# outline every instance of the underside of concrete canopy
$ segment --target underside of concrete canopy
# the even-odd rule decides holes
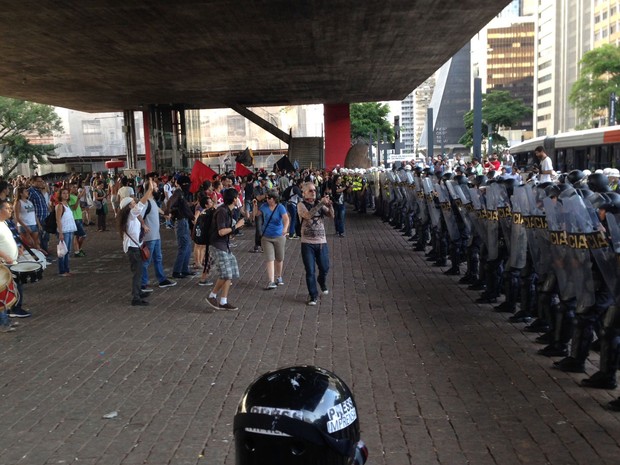
[[[144,1],[70,0],[60,2],[4,1],[0,2],[0,95],[55,105],[88,112],[117,111],[125,109],[141,110],[152,104],[178,104],[195,108],[242,107],[320,103],[333,104],[367,101],[401,100],[436,70],[507,4],[509,0],[442,0],[316,1],[148,0]]]

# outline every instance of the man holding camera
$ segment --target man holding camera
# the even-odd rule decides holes
[[[308,182],[303,185],[303,201],[298,203],[297,207],[301,225],[301,246],[302,258],[306,273],[306,282],[309,293],[308,305],[313,306],[317,305],[319,293],[317,286],[317,281],[322,293],[326,296],[329,292],[326,283],[327,274],[329,270],[329,259],[327,241],[323,217],[334,218],[334,209],[328,194],[320,200],[316,200],[316,188],[313,183]],[[318,268],[318,277],[315,273],[315,263]]]

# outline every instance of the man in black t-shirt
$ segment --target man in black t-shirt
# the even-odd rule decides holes
[[[227,301],[228,293],[233,279],[239,278],[239,270],[236,258],[232,253],[230,249],[230,239],[236,230],[244,226],[244,219],[240,219],[236,223],[233,218],[232,211],[235,207],[238,193],[234,188],[230,188],[223,191],[223,198],[224,204],[217,209],[213,219],[214,225],[210,240],[210,256],[212,256],[218,278],[217,282],[206,300],[209,305],[216,309],[229,310],[233,311],[239,309]]]

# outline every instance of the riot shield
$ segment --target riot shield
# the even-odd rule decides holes
[[[419,218],[422,224],[426,224],[429,219],[428,212],[428,208],[425,197],[424,192],[422,185],[422,177],[415,177],[415,199],[418,206],[418,210]]]
[[[528,201],[525,189],[529,189],[525,186],[516,186],[511,200],[512,206],[512,219],[510,245],[510,253],[508,263],[509,268],[522,269],[526,266],[527,252],[527,236],[526,229],[524,225],[524,219],[523,210],[527,211],[527,207]]]
[[[471,201],[471,207],[467,210],[475,230],[477,234],[486,246],[487,241],[486,226],[485,220],[483,218],[485,203],[484,197],[478,188],[470,187],[468,189]]]
[[[562,215],[566,230],[568,246],[567,260],[568,270],[573,276],[571,280],[575,286],[575,292],[577,299],[577,308],[587,308],[595,304],[594,285],[589,239],[593,239],[594,226],[592,222],[592,217],[581,196],[574,194],[567,197],[560,195],[560,201],[562,205]]]
[[[605,280],[615,300],[616,306],[620,305],[620,213],[614,214],[607,213],[606,218],[609,234],[610,242],[608,245],[609,249],[608,254],[611,255],[611,263],[609,263],[609,270],[600,270],[603,272]]]
[[[467,188],[467,195],[464,193],[461,185],[451,180],[446,182],[446,187],[451,198],[456,206],[456,210],[464,225],[467,236],[471,238],[471,233],[473,226],[468,212],[467,211],[467,207],[471,205],[471,200],[468,196],[469,192]]]
[[[449,237],[453,241],[459,240],[460,236],[458,225],[456,221],[450,200],[450,196],[446,187],[443,183],[437,183],[435,187],[438,197],[441,211],[445,221]]]
[[[424,194],[425,194],[426,202],[429,214],[431,221],[433,227],[440,227],[440,217],[441,213],[435,204],[435,193],[432,181],[430,178],[426,177],[427,178],[422,178]]]
[[[522,208],[527,208],[527,212],[524,212],[524,223],[527,235],[528,248],[532,258],[534,269],[541,278],[549,272],[551,263],[549,235],[544,209],[542,197],[538,200],[535,190],[535,186],[527,186],[525,192],[527,199],[527,203],[520,204]],[[537,189],[542,193],[543,189]]]
[[[487,186],[485,194],[486,202],[486,211],[484,216],[486,225],[486,229],[487,241],[486,241],[488,256],[488,260],[496,260],[499,255],[499,218],[497,209],[498,205],[497,190],[493,188],[494,184],[489,185],[491,186]]]
[[[490,186],[495,193],[495,197],[497,200],[497,207],[498,217],[504,240],[506,243],[509,250],[511,246],[510,242],[511,238],[512,221],[510,200],[506,188],[503,184],[495,183]]]
[[[567,233],[565,229],[563,207],[562,202],[557,199],[546,197],[543,201],[549,233],[550,243],[550,253],[551,263],[550,267],[556,275],[559,288],[560,296],[561,300],[569,300],[576,297],[576,289],[574,281],[574,276],[572,268],[576,263],[568,246]]]

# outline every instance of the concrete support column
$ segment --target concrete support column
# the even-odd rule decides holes
[[[153,171],[153,167],[154,165],[152,157],[151,142],[150,116],[150,114],[148,111],[143,111],[143,126],[144,132],[145,150],[146,168],[146,172],[148,173]]]
[[[127,154],[127,167],[130,169],[137,169],[137,148],[135,126],[134,114],[132,110],[126,110],[123,112],[124,120],[123,130],[125,134],[125,138]]]
[[[325,137],[325,159],[324,164],[326,168],[331,169],[337,165],[344,166],[346,155],[351,145],[351,129],[349,104],[325,104],[324,109]]]

